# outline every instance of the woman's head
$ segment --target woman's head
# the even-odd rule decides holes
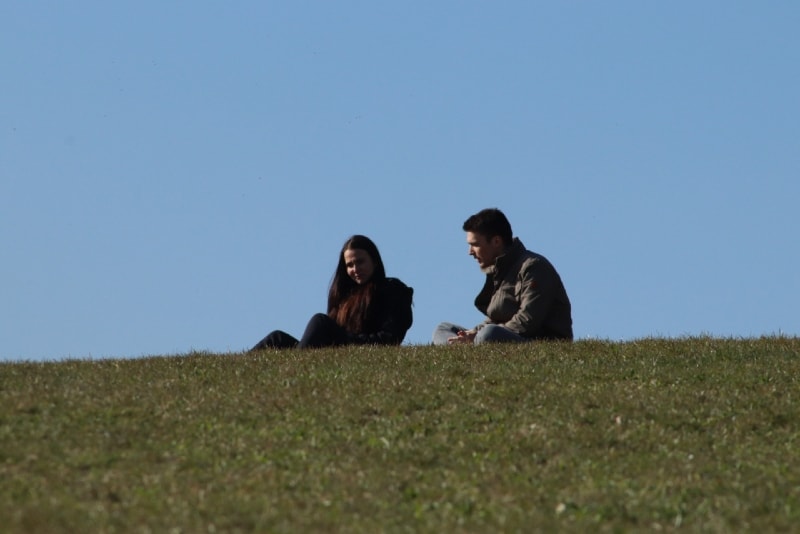
[[[329,293],[328,304],[329,315],[335,319],[337,323],[351,331],[358,332],[363,326],[363,322],[374,291],[374,283],[386,279],[385,269],[379,252],[375,244],[368,238],[362,235],[354,235],[345,242],[340,252],[337,268],[332,281]]]
[[[345,242],[341,250],[335,278],[346,284],[362,285],[372,281],[379,281],[386,278],[385,269],[379,252],[374,242],[364,235],[354,235]]]

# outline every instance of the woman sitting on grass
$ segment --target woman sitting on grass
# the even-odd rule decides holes
[[[397,345],[401,343],[412,323],[412,300],[413,290],[398,279],[386,277],[384,265],[376,245],[367,237],[355,234],[346,241],[339,256],[339,261],[329,290],[327,314],[317,313],[310,320],[300,341],[281,330],[274,330],[253,347],[252,351],[274,348],[312,348],[352,344]]]

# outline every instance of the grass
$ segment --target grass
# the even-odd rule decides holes
[[[743,531],[790,531],[800,526],[800,338],[774,337],[748,340],[702,338],[641,340],[624,343],[597,341],[473,347],[353,347],[313,351],[264,352],[253,355],[193,354],[142,359],[0,364],[0,530],[7,532],[362,532]]]

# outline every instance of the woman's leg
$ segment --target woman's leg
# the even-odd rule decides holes
[[[269,334],[255,345],[250,351],[256,351],[270,349],[276,349],[293,348],[298,345],[298,340],[285,332],[279,330],[275,330]]]
[[[447,322],[444,322],[439,324],[433,333],[432,342],[435,345],[448,345],[448,339],[456,336],[458,331],[467,330],[464,327]]]
[[[347,344],[347,332],[326,314],[318,313],[311,318],[301,339],[296,346],[299,348],[314,348]]]

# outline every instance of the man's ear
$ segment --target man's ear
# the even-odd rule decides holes
[[[499,248],[503,248],[504,244],[502,237],[498,235],[496,235],[491,238],[491,243],[493,247]]]

